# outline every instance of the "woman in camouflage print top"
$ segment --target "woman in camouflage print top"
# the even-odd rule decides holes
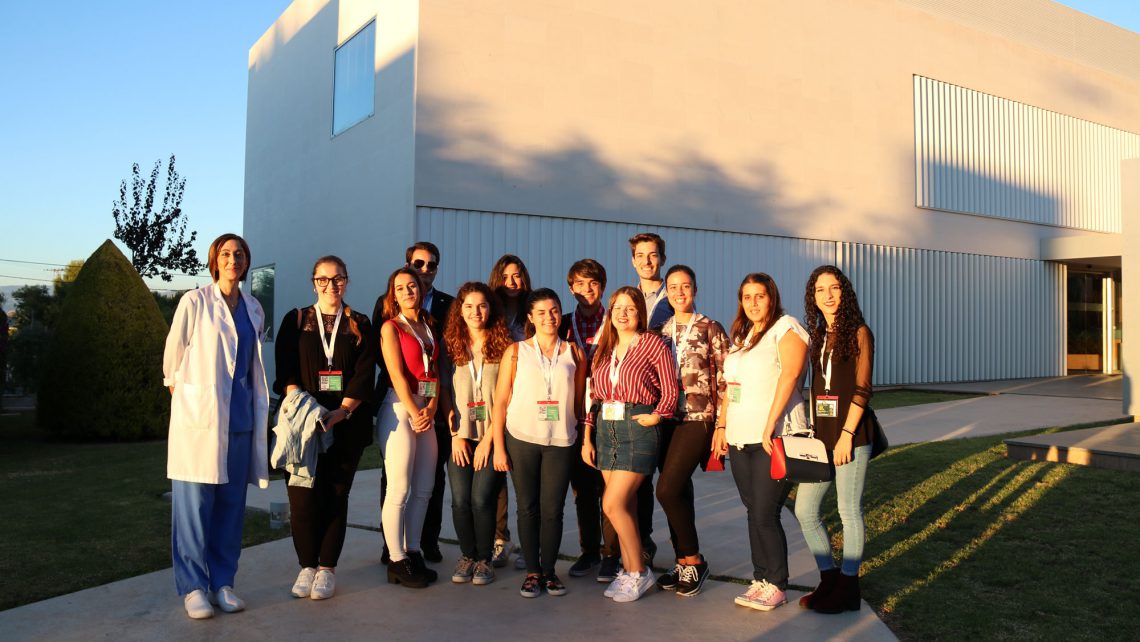
[[[675,265],[666,274],[666,293],[676,314],[667,320],[661,331],[663,339],[673,352],[678,369],[681,388],[676,419],[667,422],[662,431],[662,469],[655,493],[666,514],[674,539],[676,563],[672,571],[661,576],[657,582],[660,587],[683,596],[697,595],[709,575],[708,565],[700,554],[695,522],[694,496],[691,478],[698,465],[703,466],[708,461],[717,409],[717,377],[729,348],[729,341],[724,329],[718,322],[693,311],[697,287],[693,269],[683,265]]]

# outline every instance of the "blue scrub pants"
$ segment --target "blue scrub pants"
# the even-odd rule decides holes
[[[185,595],[195,590],[216,591],[224,586],[233,586],[241,550],[242,534],[253,432],[231,433],[227,458],[228,484],[209,484],[172,480],[172,556],[176,588],[179,595]]]

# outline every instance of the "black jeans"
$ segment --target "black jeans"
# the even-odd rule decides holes
[[[754,571],[754,579],[767,581],[786,591],[788,580],[788,553],[786,536],[781,523],[781,512],[791,488],[791,483],[771,479],[770,473],[771,459],[760,444],[750,444],[741,448],[730,446],[730,467],[740,495],[747,511],[748,531]]]
[[[299,564],[303,567],[336,567],[342,550],[346,534],[348,501],[355,473],[364,447],[354,446],[345,447],[341,442],[335,442],[328,452],[319,455],[314,486],[310,488],[286,486],[290,505],[290,521],[293,541]]]
[[[656,496],[668,519],[671,539],[677,559],[699,554],[699,542],[695,524],[694,490],[692,479],[695,470],[708,459],[711,448],[712,426],[711,422],[680,422],[668,421],[661,431],[664,456],[661,472],[656,486]]]
[[[434,488],[427,509],[421,539],[421,547],[425,549],[438,548],[438,542],[442,526],[445,474],[447,463],[451,458],[451,441],[450,430],[446,423],[441,423],[437,421],[435,427],[438,451]]]
[[[517,530],[528,573],[553,574],[562,539],[564,504],[569,482],[574,456],[581,456],[572,446],[541,446],[516,439],[507,432],[506,446],[512,465],[511,475],[516,493],[517,505]]]
[[[462,554],[470,559],[490,562],[493,548],[499,491],[503,484],[504,473],[495,471],[491,462],[481,470],[476,471],[472,462],[460,467],[450,457],[447,464],[452,494],[452,516]],[[479,442],[471,442],[473,448]]]

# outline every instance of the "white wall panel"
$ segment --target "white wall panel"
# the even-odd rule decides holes
[[[875,384],[908,384],[1052,376],[1065,375],[1065,268],[1062,264],[1021,259],[846,243],[838,244],[839,266],[852,279],[863,313],[876,338]]]
[[[914,102],[916,177],[916,206],[1103,232],[1120,232],[1120,161],[1140,156],[1140,136],[1131,133],[920,76],[914,76]]]
[[[592,257],[606,266],[608,283],[607,296],[622,285],[636,283],[627,239],[638,232],[654,232],[666,239],[667,266],[683,262],[693,268],[698,278],[697,309],[721,322],[728,330],[736,309],[736,290],[743,276],[750,272],[767,272],[777,281],[786,311],[802,319],[804,286],[808,275],[816,266],[835,261],[835,244],[831,242],[658,226],[650,226],[538,216],[421,207],[417,209],[416,238],[437,243],[443,255],[437,282],[440,289],[453,293],[465,280],[487,280],[492,263],[505,253],[517,254],[526,264],[535,287],[550,287],[557,291],[567,309],[573,302],[566,283],[566,271],[575,260]]]

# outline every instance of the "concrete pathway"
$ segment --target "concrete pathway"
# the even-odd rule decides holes
[[[523,572],[500,568],[498,581],[489,586],[453,585],[447,580],[459,549],[444,545],[445,562],[435,566],[444,580],[421,592],[387,585],[379,558],[382,541],[375,529],[379,526],[379,471],[360,471],[350,499],[350,529],[338,577],[338,597],[325,603],[292,599],[287,592],[298,570],[289,538],[244,550],[238,588],[251,607],[247,612],[198,623],[187,619],[174,592],[170,569],[1,612],[0,625],[4,640],[83,639],[278,639],[311,636],[384,640],[524,638],[577,639],[587,638],[746,640],[774,634],[788,639],[891,640],[896,638],[865,604],[861,612],[825,617],[794,606],[802,590],[789,592],[790,605],[765,614],[735,606],[731,599],[744,588],[738,583],[710,580],[701,595],[688,599],[654,592],[634,604],[620,605],[601,597],[602,585],[590,578],[568,578],[569,562],[559,561],[558,570],[571,591],[566,597],[526,600],[517,595]],[[1119,378],[1069,377],[1061,379],[940,386],[936,388],[985,392],[990,396],[879,411],[893,444],[950,439],[1120,418]],[[729,472],[695,474],[698,528],[704,552],[715,574],[747,581],[752,576],[744,510]],[[785,510],[783,522],[788,537],[791,585],[802,588],[814,586],[818,576],[794,517]],[[653,536],[660,548],[655,565],[668,566],[671,553],[664,513],[656,510]],[[285,484],[278,480],[266,491],[250,491],[249,506],[268,510],[270,502],[285,501]],[[562,553],[577,554],[577,531],[572,499],[567,497]],[[444,538],[455,539],[449,512],[445,511]]]
[[[1123,400],[1123,380],[1121,375],[1097,375],[1076,375],[1061,377],[1022,379],[910,386],[914,389],[956,392],[970,392],[986,394],[1008,394],[1069,397],[1079,398]]]

